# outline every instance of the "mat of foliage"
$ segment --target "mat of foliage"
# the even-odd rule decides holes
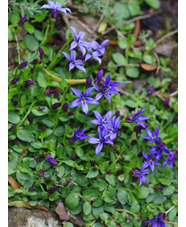
[[[173,167],[169,164],[162,166],[167,159],[168,154],[164,152],[158,161],[161,165],[155,165],[155,169],[144,176],[148,179],[139,186],[139,179],[134,173],[134,169],[139,169],[146,160],[141,152],[148,154],[149,150],[155,145],[144,139],[147,133],[143,127],[138,130],[136,121],[130,122],[126,120],[140,110],[145,108],[143,115],[150,117],[145,122],[153,133],[157,125],[159,126],[159,136],[166,147],[171,151],[177,151],[177,124],[177,96],[173,94],[172,87],[177,80],[177,71],[174,65],[172,57],[158,52],[157,45],[152,34],[143,30],[137,38],[133,32],[135,25],[134,21],[118,27],[110,38],[109,33],[102,35],[106,30],[104,23],[99,24],[100,33],[97,40],[99,44],[108,39],[117,39],[117,48],[110,43],[105,46],[106,50],[103,56],[101,65],[97,62],[85,62],[86,73],[81,69],[76,68],[69,71],[68,61],[61,52],[66,52],[70,54],[70,44],[74,39],[71,28],[65,27],[64,12],[58,12],[57,18],[51,18],[52,10],[40,9],[42,5],[49,4],[45,1],[20,1],[9,1],[9,44],[17,48],[19,52],[9,54],[10,61],[8,98],[9,106],[8,124],[9,132],[9,156],[8,172],[14,181],[9,180],[8,192],[10,206],[22,206],[39,208],[43,207],[55,212],[57,205],[63,202],[65,208],[72,216],[79,215],[83,222],[83,226],[90,226],[94,227],[105,226],[113,227],[118,226],[134,227],[142,226],[143,221],[158,217],[159,214],[164,214],[163,218],[166,227],[177,226],[178,196],[177,156],[174,160]],[[66,7],[70,7],[73,15],[89,15],[93,16],[92,11],[104,12],[105,24],[120,25],[130,19],[143,14],[142,8],[144,5],[148,8],[155,11],[160,8],[159,0],[147,1],[130,1],[126,3],[119,1],[110,1],[109,5],[105,6],[106,1],[93,3],[84,0],[80,10],[75,0],[72,6],[67,3]],[[119,89],[119,94],[111,94],[111,102],[102,96],[97,105],[88,104],[89,109],[87,116],[80,106],[73,108],[68,106],[77,98],[70,88],[75,88],[83,92],[95,82],[102,67],[104,79],[110,72],[111,80],[124,84]],[[88,143],[89,138],[98,138],[97,125],[89,122],[96,118],[93,111],[98,111],[103,117],[109,110],[121,120],[117,135],[112,144],[105,144],[99,154],[95,155],[96,144]],[[90,137],[83,140],[73,139],[78,127],[82,130],[86,128],[85,135]],[[65,221],[63,226],[70,227],[74,225],[69,221]],[[134,45],[138,41],[142,42],[142,47],[137,49]],[[98,92],[94,89],[90,96],[95,98]],[[134,86],[136,79],[139,84],[144,83],[139,88]],[[75,85],[70,85],[68,80],[76,80]],[[62,26],[64,32],[63,38],[59,35]],[[77,84],[80,79],[84,79],[84,84]],[[57,1],[63,4],[65,1]],[[159,72],[157,73],[157,63]]]

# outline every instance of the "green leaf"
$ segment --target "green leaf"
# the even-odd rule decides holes
[[[39,42],[36,40],[34,36],[30,35],[26,35],[23,37],[23,41],[25,45],[28,49],[29,50],[32,52],[36,51],[37,50],[39,46]]]
[[[31,142],[29,143],[34,142],[34,136],[32,132],[28,129],[25,128],[25,129],[18,130],[17,133],[17,137],[21,140],[27,142]]]
[[[87,187],[88,183],[89,183],[87,178],[83,175],[78,175],[76,179],[76,181],[79,185],[83,187]]]
[[[60,137],[58,136],[63,136],[65,131],[65,130],[64,126],[59,126],[55,129],[54,134],[54,135]]]
[[[20,119],[19,115],[13,112],[14,111],[9,111],[8,114],[8,121],[13,124],[18,124],[20,120]]]
[[[32,146],[37,149],[40,149],[42,146],[41,142],[39,140],[35,140],[32,144],[31,142],[31,146]]]
[[[74,193],[70,193],[65,199],[65,204],[71,209],[75,209],[79,204],[79,197]]]
[[[35,29],[34,26],[33,27],[30,23],[26,22],[25,22],[23,26],[30,34],[33,34]]]
[[[14,12],[11,16],[11,24],[14,24],[12,25],[17,24],[18,24],[20,19],[19,11]]]
[[[163,203],[166,199],[165,195],[164,197],[163,194],[160,192],[156,192],[154,195],[153,203],[157,205],[162,204],[163,204]]]
[[[159,178],[158,180],[161,184],[166,185],[170,185],[171,184],[171,180],[162,178]]]
[[[143,186],[136,190],[136,193],[135,193],[138,198],[141,199],[147,198],[148,194],[149,196],[150,191],[148,187]]]
[[[42,22],[45,18],[47,14],[47,11],[43,11],[39,13],[36,13],[34,16],[34,20],[31,22]]]
[[[103,202],[102,198],[98,197],[93,203],[92,206],[95,207],[100,207],[103,203]]]
[[[39,41],[42,41],[43,39],[43,35],[41,31],[36,29],[34,30],[34,34],[35,38]]]
[[[38,79],[37,80],[40,87],[46,88],[47,86],[47,80],[44,73],[43,72],[39,72]]]
[[[103,191],[107,186],[107,183],[103,180],[99,179],[95,181],[94,182],[94,186],[99,188],[99,191]]]
[[[177,209],[175,206],[168,214],[168,218],[170,222],[171,220],[171,222],[175,220],[174,219],[177,214]]]
[[[117,195],[117,197],[119,201],[122,205],[126,205],[124,204],[127,202],[128,194],[124,189],[119,189]]]
[[[138,78],[139,74],[139,69],[136,67],[131,67],[133,68],[128,68],[126,71],[126,75],[131,78]]]
[[[160,1],[158,0],[145,0],[146,4],[147,4],[151,7],[155,9],[159,9],[160,7]]]
[[[112,56],[116,64],[120,65],[125,64],[127,63],[125,58],[124,55],[120,54],[122,53],[117,52],[117,53],[112,54]]]
[[[103,214],[103,207],[102,206],[97,208],[92,207],[92,212],[93,214],[96,218],[97,220],[102,212]]]
[[[111,193],[108,191],[106,191],[103,198],[106,203],[115,203],[117,200],[116,199],[112,197]]]
[[[131,108],[136,108],[136,102],[135,102],[132,100],[128,99],[125,104]]]
[[[63,91],[67,90],[68,86],[68,85],[64,78],[61,78],[61,87],[62,91]]]
[[[133,1],[135,2],[129,2],[127,5],[127,6],[132,17],[135,16],[139,15],[140,13],[140,7],[138,3],[139,2]]]
[[[42,137],[45,138],[52,134],[53,130],[48,128],[47,129],[46,128],[44,132],[42,132]]]
[[[173,186],[168,186],[169,187],[165,187],[163,190],[163,195],[167,195],[165,196],[172,195],[174,193],[175,189],[175,187]]]
[[[45,106],[41,106],[45,108],[42,110],[37,109],[33,109],[32,112],[35,116],[41,116],[45,115],[49,113],[49,108]]]
[[[114,175],[112,174],[110,175],[106,175],[105,178],[109,184],[112,184],[110,185],[115,186],[116,182],[116,179]]]
[[[123,37],[119,37],[118,40],[118,46],[122,49],[124,49],[128,47],[128,44],[127,39]]]
[[[8,27],[8,41],[12,41],[14,39],[14,35],[10,29]]]
[[[63,226],[66,227],[74,227],[74,225],[70,222],[62,222],[64,223]]]
[[[86,176],[88,178],[94,178],[98,175],[98,171],[94,171],[93,169],[95,168],[91,167],[89,170],[89,171]]]
[[[83,206],[83,211],[85,215],[88,215],[91,211],[91,205],[87,202],[85,202]]]
[[[83,197],[86,199],[96,198],[99,194],[99,191],[97,187],[90,187],[86,189],[83,191]]]
[[[114,12],[115,10],[114,16],[117,21],[122,22],[123,22],[123,19],[129,18],[130,14],[126,4],[119,3],[115,3],[114,6]]]

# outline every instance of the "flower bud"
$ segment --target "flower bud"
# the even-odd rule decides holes
[[[61,103],[56,103],[51,106],[52,109],[56,109],[60,107],[61,105]]]
[[[27,66],[27,61],[23,61],[20,65],[19,63],[19,67],[18,65],[19,69],[22,69]]]
[[[96,76],[95,83],[98,83],[101,79],[103,76],[103,69],[102,69],[99,71],[98,72]]]
[[[38,62],[38,59],[34,59],[32,63],[35,64],[39,63]]]
[[[42,178],[44,175],[44,170],[40,169],[42,170],[39,170],[39,174]]]
[[[95,166],[96,164],[97,163],[93,160],[89,162],[92,164],[90,165]]]
[[[86,83],[87,87],[91,86],[92,82],[92,80],[90,76],[88,76],[86,80]]]
[[[51,93],[51,89],[46,89],[44,93],[46,94],[44,95],[49,95]]]
[[[38,109],[39,110],[44,110],[46,108],[44,107],[39,106]]]
[[[123,170],[118,170],[117,173],[119,175],[123,173]]]
[[[154,91],[154,84],[150,86],[148,91],[148,95],[152,95],[152,94]]]
[[[51,194],[54,193],[56,191],[57,187],[52,187],[47,191]]]
[[[40,59],[44,54],[43,49],[40,47],[39,46],[38,51],[40,55]]]
[[[76,161],[76,157],[73,155],[71,155],[71,159],[74,161]]]
[[[65,103],[62,108],[64,108],[62,109],[66,112],[68,108],[68,104],[66,103]]]
[[[11,84],[16,84],[20,78],[19,77],[15,77],[11,82]]]
[[[33,186],[28,189],[30,190],[35,190],[36,188],[37,187]]]
[[[26,21],[26,14],[24,14],[24,15],[21,19],[20,17],[19,26],[23,25]]]
[[[48,154],[46,154],[45,157],[48,162],[53,165],[58,165],[58,162]]]
[[[13,102],[13,105],[17,106],[18,105],[18,101],[16,100],[11,101]]]
[[[30,115],[28,115],[27,118],[30,123],[34,122],[33,121],[33,117]]]

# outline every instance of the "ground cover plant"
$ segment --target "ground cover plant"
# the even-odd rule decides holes
[[[118,226],[130,227],[135,226],[177,226],[178,185],[177,166],[178,146],[177,129],[178,125],[177,88],[177,42],[176,38],[177,28],[175,24],[171,25],[169,19],[162,30],[158,26],[160,18],[156,15],[160,15],[164,6],[159,0],[123,1],[67,1],[21,1],[9,1],[9,18],[8,37],[10,45],[9,59],[8,94],[9,113],[8,118],[8,126],[9,160],[8,164],[9,184],[8,188],[9,206],[16,206],[57,212],[65,227],[78,226],[107,226],[111,227]],[[61,215],[56,208],[60,206],[65,216]],[[90,17],[95,19],[96,23],[91,21]]]

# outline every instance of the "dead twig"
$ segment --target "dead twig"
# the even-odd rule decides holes
[[[105,15],[106,12],[110,2],[110,0],[108,0],[104,10],[96,26],[90,35],[89,38],[92,37],[92,36],[94,33],[98,28]]]
[[[178,33],[178,29],[177,29],[173,31],[160,38],[160,39],[156,41],[156,45],[165,39],[177,33]]]

